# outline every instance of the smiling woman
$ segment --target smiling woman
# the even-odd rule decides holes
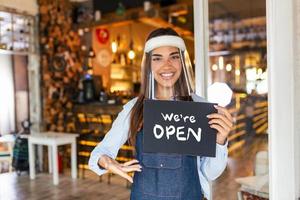
[[[146,151],[144,142],[149,134],[145,130],[150,123],[144,120],[143,111],[145,100],[165,100],[166,103],[183,100],[191,101],[194,94],[194,78],[191,63],[183,40],[172,28],[159,28],[150,33],[145,44],[144,53],[142,64],[142,81],[141,90],[139,96],[127,103],[119,114],[112,126],[112,128],[101,142],[92,152],[89,162],[89,167],[99,175],[103,174],[108,170],[123,177],[133,183],[131,190],[131,200],[140,200],[138,199],[150,200],[183,199],[187,200],[202,199],[205,195],[209,200],[210,194],[209,181],[218,177],[223,171],[226,165],[227,157],[227,148],[226,139],[232,126],[230,113],[224,108],[215,108],[224,114],[215,113],[209,120],[210,126],[218,131],[217,135],[216,158],[204,157],[158,152],[160,153],[150,153]],[[164,127],[157,126],[153,133],[157,133],[158,137],[168,137],[179,141],[195,139],[199,142],[201,139],[202,130],[198,127],[191,129],[185,125],[177,128],[168,125]],[[135,146],[136,154],[136,159],[122,164],[118,163],[115,158],[120,148],[128,139]],[[185,122],[196,123],[195,118],[181,115],[165,115],[162,116],[167,121],[171,121],[173,116],[174,121],[182,120]],[[128,172],[134,172],[134,177],[129,177]],[[155,109],[152,105],[151,109]]]

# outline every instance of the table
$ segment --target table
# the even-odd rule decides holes
[[[268,199],[269,197],[269,177],[267,173],[266,175],[250,176],[246,177],[236,178],[235,181],[240,184],[241,184],[240,192],[246,192],[250,194],[254,195],[258,197]]]
[[[53,173],[53,184],[55,185],[59,185],[58,166],[57,147],[60,145],[64,145],[71,144],[71,175],[73,179],[77,179],[77,158],[76,151],[77,153],[76,146],[76,138],[80,135],[78,134],[69,133],[53,132],[43,132],[39,133],[33,133],[30,135],[28,135],[28,143],[29,157],[30,179],[35,179],[35,145],[44,145],[48,146],[48,157],[49,169],[49,173]]]

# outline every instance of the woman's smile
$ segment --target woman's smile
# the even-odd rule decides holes
[[[163,72],[161,73],[160,74],[160,75],[163,79],[168,80],[172,79],[174,77],[175,73],[176,72]]]

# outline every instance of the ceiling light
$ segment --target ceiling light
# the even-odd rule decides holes
[[[117,51],[118,46],[116,41],[113,41],[111,45],[112,52],[114,53],[118,52]]]
[[[224,58],[222,56],[218,58],[220,59],[218,60],[219,64],[219,69],[222,70],[224,69]]]
[[[128,53],[128,57],[131,61],[132,60],[135,58],[135,52],[132,50],[131,49]]]
[[[232,65],[231,64],[227,64],[226,67],[226,71],[228,71],[228,72],[232,70]]]
[[[218,65],[214,64],[212,66],[212,70],[215,71],[218,69]]]

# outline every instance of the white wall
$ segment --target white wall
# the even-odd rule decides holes
[[[42,124],[42,120],[41,107],[42,109],[41,102],[41,94],[40,89],[41,91],[40,82],[41,82],[40,77],[41,79],[40,72],[40,56],[38,55],[30,55],[28,59],[28,72],[29,92],[29,97],[30,107],[29,105],[30,113],[30,121],[31,121],[33,125],[32,124],[31,130],[35,132],[39,132],[41,130]]]
[[[38,13],[38,9],[37,0],[0,0],[0,6],[11,8],[15,9],[22,12],[22,11],[26,11],[28,14],[35,15]]]
[[[27,120],[29,115],[28,100],[28,91],[24,91],[25,90],[21,91],[16,91],[15,94],[15,104],[16,108],[15,108],[17,112],[15,118],[16,116],[16,126],[18,131],[23,129],[22,128],[21,123],[25,120]]]
[[[209,39],[208,6],[208,0],[193,0],[194,14],[194,29],[195,63],[195,76],[196,90],[196,94],[204,97],[207,96],[207,92],[208,80],[210,76],[209,63],[209,54],[208,56],[209,48]]]
[[[299,20],[296,20],[296,16],[300,16],[295,11],[296,2],[299,6],[299,0],[267,0],[267,8],[268,50],[269,92],[269,132],[270,170],[270,196],[272,200],[279,200],[286,199],[293,200],[299,197],[299,132],[299,103],[297,106],[297,101],[299,101],[299,92],[300,88],[299,79],[299,70],[300,64],[298,59],[299,55],[299,38],[300,34],[296,37],[296,32],[300,27]]]
[[[15,111],[14,90],[13,69],[11,55],[7,55],[3,54],[2,55],[0,51],[0,93],[1,97],[0,112],[0,134],[7,134],[12,132],[15,131]]]
[[[296,191],[297,197],[300,197],[300,107],[298,102],[298,106],[297,103],[300,99],[300,0],[295,0],[294,5],[295,10],[294,11],[295,15],[294,17],[295,21],[294,26],[295,24],[294,34],[295,32],[295,43],[294,41],[295,47],[295,54],[294,52],[295,60],[295,65],[294,76],[295,86],[294,90],[295,94],[294,98],[295,106],[295,148],[296,146],[295,153],[295,162],[296,160],[295,166],[296,166],[295,170],[296,170],[295,174],[296,180],[295,179]]]

